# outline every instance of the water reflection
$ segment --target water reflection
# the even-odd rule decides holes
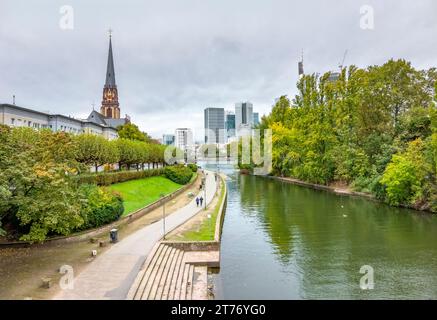
[[[219,277],[218,298],[231,299],[311,299],[342,298],[365,299],[394,298],[437,298],[437,217],[408,210],[394,208],[364,199],[341,196],[296,186],[271,179],[249,176],[240,176],[230,168],[220,168],[228,174],[228,204],[223,233],[221,270]],[[359,281],[362,276],[359,272],[362,265],[371,265],[375,272],[375,290],[364,291],[359,288]]]

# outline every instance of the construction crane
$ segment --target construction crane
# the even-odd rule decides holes
[[[348,53],[348,49],[346,49],[344,53],[343,58],[340,64],[339,65],[340,71],[343,69],[344,63],[346,59]]]

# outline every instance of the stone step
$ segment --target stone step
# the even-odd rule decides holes
[[[163,248],[159,255],[158,259],[156,261],[155,265],[151,269],[150,274],[146,281],[144,289],[140,298],[142,300],[147,300],[152,288],[157,274],[164,258],[166,258],[169,250],[169,246],[163,245]]]
[[[191,299],[194,300],[208,300],[208,267],[206,266],[195,266],[194,269],[194,273],[192,289],[192,295]]]
[[[189,270],[187,282],[186,293],[185,299],[188,300],[192,300],[193,287],[194,271],[194,265],[189,264]]]
[[[171,273],[169,273],[174,271],[174,266],[179,255],[180,250],[176,248],[172,248],[172,251],[165,265],[162,266],[163,272],[162,270],[162,275],[160,281],[156,284],[158,284],[156,292],[154,297],[151,297],[155,300],[162,300],[163,291],[166,286],[166,285],[169,280],[169,275],[171,278]]]
[[[173,299],[175,287],[179,271],[183,256],[184,256],[184,252],[182,250],[178,250],[178,254],[170,270],[162,293],[161,300]],[[171,298],[169,297],[172,296]]]
[[[174,298],[177,300],[184,300],[186,299],[187,285],[189,277],[189,273],[190,265],[185,263],[184,266],[184,271],[182,280],[182,284],[179,291],[179,298]]]
[[[169,297],[170,300],[178,300],[180,299],[183,281],[183,278],[185,270],[185,264],[186,266],[185,259],[185,252],[183,256],[179,267],[177,279],[173,290],[173,295],[170,294]]]
[[[151,251],[145,262],[130,291],[127,298],[129,299],[140,300],[149,276],[151,271],[157,260],[164,246],[159,242]]]
[[[159,265],[154,279],[153,280],[150,291],[148,295],[148,296],[143,297],[143,299],[151,300],[155,300],[155,299],[159,285],[162,279],[164,273],[167,268],[168,264],[170,260],[174,255],[176,249],[172,247],[166,246],[168,247],[168,249],[165,254]]]

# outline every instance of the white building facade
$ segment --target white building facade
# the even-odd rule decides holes
[[[29,127],[35,129],[49,129],[55,132],[60,131],[66,132],[72,134],[88,133],[102,136],[109,140],[112,140],[118,138],[118,134],[116,129],[110,126],[97,123],[87,120],[82,120],[58,114],[50,114],[9,104],[0,104],[0,124],[7,125],[13,127]]]
[[[175,146],[180,149],[182,150],[186,150],[193,146],[194,145],[193,134],[192,130],[189,128],[177,128],[175,131]]]

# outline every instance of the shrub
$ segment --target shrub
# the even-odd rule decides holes
[[[100,188],[94,185],[82,185],[80,188],[87,200],[83,205],[81,213],[84,221],[84,224],[77,230],[82,230],[99,227],[105,224],[107,224],[116,220],[123,214],[124,210],[123,202],[121,196],[104,188]]]
[[[164,169],[160,168],[161,169],[155,169],[140,171],[128,171],[106,172],[102,172],[91,174],[86,174],[78,175],[76,178],[79,184],[95,184],[99,186],[107,186],[116,183],[123,182],[131,180],[145,178],[164,174]]]
[[[195,164],[188,164],[187,166],[193,171],[191,172],[195,172],[193,173],[197,172],[198,168],[199,167]]]
[[[386,198],[388,203],[392,205],[412,205],[419,201],[423,200],[424,196],[424,184],[430,168],[423,155],[424,144],[420,138],[411,142],[410,142],[406,151],[393,156],[391,161],[386,168],[380,182],[384,186],[386,187]]]
[[[193,171],[189,168],[182,165],[177,165],[173,166],[166,166],[164,172],[166,177],[172,181],[183,185],[188,183],[191,179],[193,175]]]

